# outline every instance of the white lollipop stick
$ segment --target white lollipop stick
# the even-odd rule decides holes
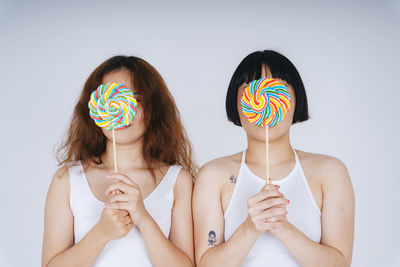
[[[266,169],[267,177],[266,184],[270,184],[269,173],[269,139],[268,128],[269,128],[267,124],[265,127],[266,131],[265,129],[266,136],[265,134],[266,140],[265,138],[266,148]]]
[[[115,131],[114,129],[112,130],[113,136],[113,150],[114,166],[114,170],[116,174],[118,172],[117,167],[116,149],[115,135]],[[116,194],[120,193],[119,192],[119,190],[116,190]]]
[[[114,165],[114,170],[116,174],[118,172],[117,167],[116,149],[115,135],[115,131],[114,129],[112,130],[113,136],[113,149]]]

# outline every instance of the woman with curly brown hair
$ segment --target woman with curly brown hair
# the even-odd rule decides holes
[[[191,147],[180,120],[179,113],[172,97],[161,76],[154,67],[142,59],[135,57],[115,56],[102,63],[88,78],[75,108],[66,140],[59,150],[59,159],[61,167],[55,174],[48,192],[45,209],[44,234],[41,266],[193,266],[193,237],[191,203],[193,179],[195,168],[191,158]],[[138,102],[137,113],[131,125],[115,133],[119,173],[113,173],[112,132],[96,126],[89,114],[88,102],[91,94],[99,85],[110,82],[123,84],[133,91]]]

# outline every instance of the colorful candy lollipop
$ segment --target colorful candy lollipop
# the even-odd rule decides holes
[[[133,119],[136,115],[137,102],[132,91],[122,84],[108,82],[107,84],[98,86],[96,90],[92,92],[90,100],[88,104],[90,116],[98,126],[105,128],[107,130],[112,130],[113,136],[114,167],[116,173],[117,171],[116,147],[115,140],[115,130],[120,130],[131,124]]]
[[[242,109],[243,113],[247,116],[250,122],[262,127],[269,126],[274,126],[285,118],[290,106],[290,95],[287,91],[286,87],[275,79],[260,78],[262,79],[252,81],[245,89],[241,101]]]
[[[262,127],[265,127],[266,139],[266,160],[267,184],[269,184],[269,173],[268,132],[268,128],[274,126],[285,118],[287,113],[290,108],[290,95],[285,86],[275,79],[260,78],[260,79],[252,81],[245,89],[241,99],[242,111],[248,118],[250,122]]]
[[[99,86],[96,90],[92,92],[90,100],[88,105],[90,110],[90,115],[97,125],[108,130],[119,130],[131,124],[133,118],[136,114],[136,110],[137,102],[132,91],[122,84],[112,83],[107,83],[107,84]]]

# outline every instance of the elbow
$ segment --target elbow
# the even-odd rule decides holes
[[[201,257],[195,259],[195,266],[198,267],[207,267],[207,264],[205,262],[204,257],[206,253],[202,253],[204,254],[200,256]]]
[[[201,256],[201,257],[196,260],[196,262],[195,266],[198,267],[211,267],[215,266],[215,263],[213,263],[209,262],[207,255],[206,257],[207,252],[202,255]]]
[[[346,257],[344,253],[337,249],[334,250],[336,250],[338,255],[337,258],[336,264],[333,266],[342,267],[350,267],[351,265],[351,256],[350,258]]]
[[[41,267],[49,267],[49,264],[51,260],[46,260],[42,259],[41,263]]]

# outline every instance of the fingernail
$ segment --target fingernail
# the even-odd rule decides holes
[[[286,213],[287,214],[288,214],[287,210]]]
[[[281,187],[278,185],[273,185],[277,188],[275,189],[279,189]]]
[[[281,193],[281,197],[284,197],[283,193]]]
[[[288,200],[288,203],[290,203],[290,200]]]

